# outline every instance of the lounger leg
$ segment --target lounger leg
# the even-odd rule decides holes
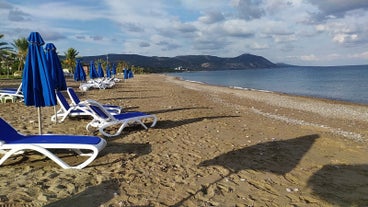
[[[44,148],[40,147],[36,145],[28,145],[26,146],[20,145],[19,148],[14,148],[8,151],[7,152],[0,160],[0,165],[1,165],[11,156],[19,151],[28,150],[33,150],[39,152],[52,160],[57,164],[64,169],[81,169],[85,167],[89,164],[97,157],[98,153],[98,149],[94,147],[89,147],[85,149],[94,151],[93,152],[88,159],[79,165],[75,166],[71,166],[66,163],[63,161],[58,157],[49,151]],[[88,154],[81,154],[88,156]],[[75,149],[79,151],[81,150],[77,149]]]
[[[140,124],[147,130],[149,128],[140,120],[136,120],[136,122],[138,122]]]

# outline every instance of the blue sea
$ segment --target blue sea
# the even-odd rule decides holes
[[[355,103],[368,105],[368,65],[362,66],[343,66],[313,67],[302,66],[294,67],[284,67],[264,69],[227,70],[215,71],[184,72],[170,73],[167,75],[178,77],[187,80],[228,87],[245,88],[278,92],[288,94],[323,98],[350,102]]]

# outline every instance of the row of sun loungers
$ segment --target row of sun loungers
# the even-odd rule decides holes
[[[123,129],[130,124],[138,124],[142,125],[145,129],[149,129],[144,122],[144,121],[151,118],[152,122],[151,127],[155,126],[158,118],[154,115],[148,114],[141,112],[122,112],[122,108],[118,106],[110,105],[104,105],[94,100],[89,100],[81,101],[75,92],[72,88],[68,88],[67,92],[69,96],[72,101],[72,104],[69,104],[63,94],[59,90],[56,95],[58,102],[61,107],[57,113],[51,117],[51,121],[56,122],[62,122],[68,117],[74,117],[83,116],[92,117],[92,121],[88,123],[86,127],[87,131],[94,131],[93,128],[98,129],[102,135],[109,137],[116,136],[121,134]],[[114,133],[107,132],[106,128],[118,125],[118,130]]]
[[[53,135],[49,134],[37,135],[24,135],[20,133],[4,120],[0,117],[0,154],[3,154],[0,160],[0,167],[10,156],[18,155],[30,150],[39,152],[52,160],[61,167],[65,169],[81,169],[87,166],[96,158],[98,154],[106,145],[106,140],[97,136],[63,135]],[[88,116],[92,118],[85,128],[89,131],[94,131],[98,130],[101,134],[107,137],[117,136],[121,134],[124,128],[132,124],[138,124],[148,130],[147,121],[151,121],[150,127],[155,127],[158,118],[154,115],[141,112],[123,112],[122,106],[104,105],[94,100],[89,100],[81,101],[75,92],[72,88],[68,88],[67,92],[71,101],[70,105],[60,90],[56,94],[58,102],[61,108],[56,114],[51,117],[52,122],[63,122],[68,117]],[[51,151],[53,149],[61,149],[70,150],[81,156],[87,156],[88,158],[80,164],[70,165],[65,162],[59,157]]]
[[[120,81],[120,79],[114,77],[112,78],[98,78],[89,80],[85,83],[81,83],[80,87],[79,87],[81,91],[87,91],[91,89],[103,89],[112,88],[115,84],[115,83]]]

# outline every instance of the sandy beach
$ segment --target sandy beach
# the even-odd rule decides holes
[[[275,93],[226,88],[184,81],[160,74],[137,75],[132,79],[119,82],[111,89],[82,92],[78,89],[79,83],[69,80],[67,85],[74,88],[82,100],[93,99],[102,103],[120,105],[127,111],[141,111],[154,114],[159,118],[156,127],[145,130],[140,126],[127,127],[121,135],[113,138],[105,138],[109,144],[90,165],[81,170],[63,170],[52,161],[36,153],[28,152],[10,159],[0,167],[0,206],[189,206],[358,206],[368,206],[368,143],[368,106],[327,100],[293,96]],[[0,115],[22,134],[38,134],[36,107],[25,107],[23,102],[11,103],[0,103]],[[52,123],[50,118],[54,111],[53,107],[42,107],[43,133],[59,134],[90,135],[85,128],[90,119],[67,118],[63,123],[57,124]],[[58,151],[56,153],[69,162],[76,162],[79,158],[68,152]],[[20,80],[13,81],[1,81],[0,87],[19,87]],[[98,132],[91,135],[101,136]]]

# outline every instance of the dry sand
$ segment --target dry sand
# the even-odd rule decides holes
[[[48,159],[41,155],[29,152],[9,160],[0,168],[0,206],[204,206],[368,206],[368,158],[367,154],[368,122],[368,106],[347,103],[247,90],[232,89],[182,81],[162,75],[138,75],[133,79],[119,83],[112,89],[78,92],[81,99],[94,99],[101,102],[123,106],[128,111],[136,110],[156,114],[159,120],[155,128],[144,130],[139,126],[128,127],[119,137],[107,138],[108,144],[95,161],[82,170],[64,170]],[[35,135],[38,131],[36,109],[18,102],[1,104],[0,115],[22,133]],[[89,134],[85,129],[88,119],[67,119],[64,123],[55,125],[49,120],[53,112],[52,106],[43,108],[43,133],[82,134]],[[72,154],[56,152],[70,163],[78,160]],[[19,87],[19,81],[1,81],[1,87],[10,86]],[[78,84],[70,80],[67,85],[73,87],[78,91]]]

